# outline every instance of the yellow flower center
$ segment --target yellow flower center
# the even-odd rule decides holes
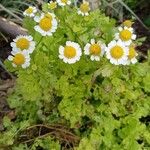
[[[101,51],[101,47],[97,44],[94,44],[90,46],[90,53],[94,55],[99,55]]]
[[[132,34],[129,30],[125,29],[126,30],[122,30],[120,33],[120,36],[121,40],[126,41],[130,40],[132,35]]]
[[[30,42],[25,38],[21,38],[17,40],[16,45],[16,46],[22,50],[27,49],[29,48],[30,44]]]
[[[57,3],[55,2],[50,2],[52,3],[48,3],[50,4],[48,5],[51,10],[52,8],[52,10],[56,8],[57,7]]]
[[[81,12],[85,13],[89,11],[90,10],[89,5],[88,3],[84,3],[80,5],[80,8]]]
[[[127,20],[123,22],[123,25],[129,28],[131,27],[133,23],[129,20]]]
[[[46,16],[40,20],[39,25],[41,28],[42,29],[45,31],[47,31],[51,29],[52,27],[52,21],[50,17],[52,15],[47,14],[45,14],[50,16],[48,17]]]
[[[68,0],[61,0],[61,2],[67,4]]]
[[[136,56],[136,52],[134,48],[135,47],[130,47],[129,49],[129,53],[128,58],[131,59],[135,57]]]
[[[76,49],[74,47],[70,46],[66,46],[64,50],[64,56],[68,58],[72,58],[76,56]]]
[[[13,63],[17,65],[21,65],[25,63],[25,58],[23,54],[19,53],[15,55],[13,59]]]
[[[124,53],[123,49],[119,46],[113,46],[115,47],[111,48],[110,53],[112,57],[116,59],[120,59],[123,55]]]
[[[34,8],[30,7],[24,11],[28,14],[29,14],[33,13],[33,9]]]

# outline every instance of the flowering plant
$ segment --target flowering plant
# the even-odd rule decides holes
[[[13,145],[14,149],[20,146],[20,150],[28,148],[32,145],[32,149],[36,149],[38,146],[48,150],[53,148],[58,149],[64,145],[55,134],[50,138],[43,136],[45,138],[36,138],[29,144],[27,143],[18,145],[15,140],[21,133],[20,131],[26,130],[26,128],[39,123],[46,124],[62,124],[72,129],[73,133],[80,137],[80,142],[76,144],[71,143],[70,147],[78,150],[119,149],[130,149],[135,150],[144,148],[150,145],[150,138],[149,127],[144,123],[140,119],[149,115],[150,101],[148,101],[150,73],[149,59],[144,63],[137,63],[137,54],[134,43],[136,36],[132,27],[132,23],[129,21],[124,22],[119,28],[115,28],[115,20],[105,16],[100,10],[91,11],[88,3],[84,1],[79,8],[74,8],[69,0],[57,0],[57,2],[44,3],[42,7],[42,12],[30,6],[25,12],[24,26],[28,31],[28,36],[18,36],[11,44],[12,48],[12,52],[5,64],[10,71],[17,73],[17,81],[16,86],[12,94],[8,97],[8,101],[11,108],[15,108],[18,116],[15,122],[9,122],[7,117],[4,120],[7,130],[2,136],[1,144]],[[15,138],[11,138],[12,133]],[[140,144],[139,140],[142,140],[142,144]]]

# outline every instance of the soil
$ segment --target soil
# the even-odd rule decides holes
[[[13,110],[10,109],[6,100],[7,98],[8,93],[10,90],[14,85],[14,80],[12,80],[10,76],[5,69],[0,66],[0,131],[4,130],[2,123],[2,121],[3,117],[7,115],[8,116],[10,117],[11,114],[11,118],[9,119],[12,119]],[[0,40],[0,59],[2,62],[7,58],[10,53],[11,49],[10,44],[10,40],[8,37],[8,42],[6,42],[2,37]]]

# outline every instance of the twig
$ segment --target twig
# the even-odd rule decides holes
[[[15,14],[13,13],[2,5],[0,3],[0,8],[9,14],[22,22],[22,19]]]
[[[44,1],[42,0],[36,0],[40,5],[44,3]]]
[[[100,4],[99,0],[87,0],[90,4],[90,8],[93,10],[97,9],[99,6],[99,2]]]
[[[18,35],[27,35],[27,30],[26,30],[13,22],[9,21],[2,17],[0,17],[0,31],[4,33],[9,35],[10,37],[14,38]]]
[[[105,4],[106,2],[106,5],[113,9],[120,17],[121,16],[121,19],[120,18],[119,16],[120,21],[121,20],[122,20],[123,17],[120,15],[122,15],[123,14],[119,13],[118,9],[114,8],[113,5],[114,4],[118,2],[118,0],[115,1],[111,3],[109,3],[105,0],[104,1]]]
[[[117,0],[113,2],[107,5],[111,7],[113,7],[111,6],[117,3],[119,3],[129,11],[141,24],[145,29],[149,30],[149,29],[142,21],[129,7],[121,0]],[[106,0],[104,1],[107,3],[108,3]]]
[[[7,73],[12,79],[14,79],[16,78],[12,75],[14,74],[12,74],[8,71],[0,59],[0,65]]]
[[[121,0],[118,0],[118,2],[122,5],[135,17],[141,24],[145,29],[149,30],[149,29],[142,21],[129,7]]]
[[[51,135],[51,133],[47,133],[47,134],[42,135],[35,138],[30,139],[23,142],[21,143],[28,143],[34,141],[34,140],[43,138],[47,136]]]
[[[40,127],[39,132],[39,136],[41,136],[41,133],[42,127]]]
[[[66,131],[68,130],[63,130],[59,128],[55,128],[55,127],[41,124],[36,124],[38,125],[34,125],[27,128],[27,130],[31,129],[35,127],[44,127],[48,129],[59,131],[64,132],[70,135],[74,136],[74,134],[71,134],[73,133]]]
[[[137,50],[139,54],[139,56],[143,57],[146,61],[148,58],[148,56],[147,56],[143,53],[141,51]]]
[[[8,43],[8,39],[7,38],[4,34],[0,32],[0,34],[7,43]]]
[[[96,79],[101,73],[101,69],[102,71],[101,67],[100,69],[96,70],[93,74],[91,81],[91,85],[93,85],[94,84]]]
[[[31,138],[33,139],[28,139],[28,140],[21,142],[23,143],[27,143],[37,140],[35,139],[40,139],[48,136],[52,136],[56,138],[54,139],[56,139],[64,143],[64,142],[69,145],[70,145],[71,148],[70,142],[71,143],[74,145],[74,143],[72,143],[80,140],[80,138],[75,136],[75,135],[71,133],[66,130],[64,130],[60,129],[60,125],[59,127],[58,125],[59,128],[55,127],[53,126],[55,125],[47,126],[49,125],[38,124],[36,125],[34,125],[27,128],[27,130],[30,130],[36,127],[39,127],[39,129],[37,137]],[[48,133],[42,135],[38,134],[41,133],[42,129],[42,127],[52,130],[53,131],[49,131]]]

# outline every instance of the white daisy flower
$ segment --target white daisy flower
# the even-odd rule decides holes
[[[96,43],[94,39],[91,39],[91,43],[87,43],[84,48],[84,54],[86,55],[90,55],[90,58],[92,61],[97,60],[95,61],[100,61],[100,56],[101,58],[104,54],[105,50],[105,44],[104,44],[100,41],[99,41]]]
[[[42,13],[41,16],[35,16],[34,20],[39,24],[37,25],[33,28],[43,36],[52,36],[52,34],[56,31],[57,27],[57,21],[54,14],[52,13],[48,13],[46,14]]]
[[[70,5],[71,3],[71,1],[69,0],[56,0],[59,6],[61,6]]]
[[[35,48],[35,42],[33,41],[33,37],[32,36],[24,35],[20,35],[16,37],[13,41],[13,42],[10,43],[11,46],[13,51],[21,51],[25,50],[29,53],[32,53]]]
[[[124,43],[120,41],[114,41],[116,40],[112,41],[107,45],[109,46],[105,48],[107,60],[108,58],[112,64],[118,65],[123,64],[121,65],[126,65],[126,62],[128,58],[129,51],[128,47],[126,47]]]
[[[120,32],[115,34],[115,38],[116,40],[120,40],[124,42],[125,44],[126,45],[128,46],[133,42],[131,41],[136,39],[136,35],[134,34],[133,33],[133,28],[129,27],[131,28],[125,27],[123,28],[121,27],[118,28],[119,31]]]
[[[25,16],[34,17],[37,11],[37,8],[35,7],[29,6],[29,8],[24,11],[23,14]]]
[[[79,10],[78,8],[78,14],[84,16],[88,16],[89,15],[90,7],[89,2],[83,1],[82,5],[81,3]]]
[[[133,22],[130,20],[125,20],[123,23],[124,28],[125,27],[129,27],[128,28],[132,27]]]
[[[129,52],[128,56],[127,65],[132,64],[138,63],[137,62],[137,58],[136,58],[138,55],[134,47],[132,46],[129,47]]]
[[[80,60],[81,54],[82,56],[82,51],[79,44],[74,42],[68,41],[67,40],[66,45],[65,47],[61,46],[59,48],[59,58],[61,59],[66,63],[72,64]]]
[[[13,54],[8,56],[8,60],[12,61],[13,68],[14,67],[21,66],[23,68],[27,68],[30,64],[30,57],[28,52],[26,51],[20,51],[16,52],[12,51],[11,54]]]
[[[55,10],[53,9],[57,8],[57,2],[51,1],[48,3],[48,8],[52,10]]]

